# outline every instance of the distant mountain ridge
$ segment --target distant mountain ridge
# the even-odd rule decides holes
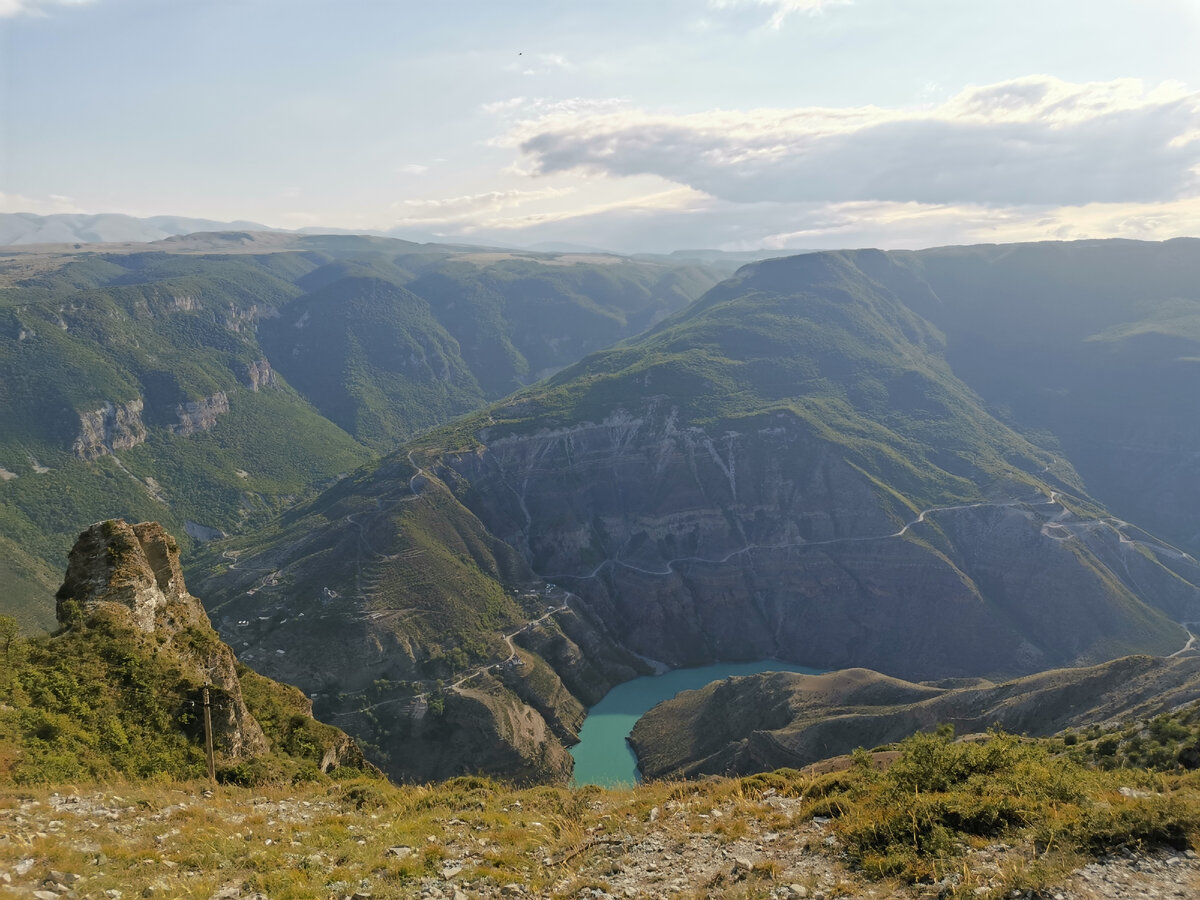
[[[63,214],[37,215],[29,213],[0,213],[0,246],[11,245],[129,242],[156,241],[170,236],[200,232],[241,230],[272,231],[271,227],[247,221],[230,222],[174,216],[156,216],[141,218],[120,214]]]

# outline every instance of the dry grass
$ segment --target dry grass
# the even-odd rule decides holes
[[[207,897],[231,887],[272,897],[415,896],[434,884],[474,896],[500,896],[510,883],[543,897],[577,897],[595,889],[636,895],[757,897],[782,896],[796,883],[831,897],[875,891],[877,897],[902,897],[934,882],[948,896],[1004,897],[1013,890],[1045,891],[1095,855],[1120,847],[1195,846],[1200,815],[1200,782],[1197,777],[1069,768],[1060,772],[1054,760],[1010,739],[989,751],[930,744],[890,774],[859,767],[823,774],[793,772],[691,783],[652,783],[633,790],[518,788],[480,778],[460,778],[435,786],[396,787],[373,780],[249,789],[224,786],[205,797],[205,783],[175,782],[0,788],[0,882],[36,891],[52,870],[81,877],[78,896],[102,898],[108,889],[131,897],[150,887],[161,896]],[[1143,794],[1117,791],[1128,783]]]

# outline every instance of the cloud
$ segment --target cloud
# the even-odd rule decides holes
[[[84,210],[78,207],[72,198],[55,194],[37,197],[0,192],[0,213],[27,213],[35,215],[76,214],[84,213]]]
[[[1200,198],[1187,198],[1159,203],[1096,203],[1079,206],[998,208],[973,205],[930,205],[914,203],[852,203],[827,205],[795,217],[799,228],[761,236],[753,246],[776,248],[850,246],[924,247],[953,243],[996,242],[1114,238],[1164,240],[1184,234],[1200,234]]]
[[[614,176],[655,175],[735,203],[774,201],[837,203],[863,201],[900,203],[1063,206],[1103,202],[1161,202],[1188,195],[1196,189],[1200,147],[1194,131],[1200,116],[1200,94],[1169,83],[1149,91],[1136,79],[1074,85],[1048,76],[1032,76],[1004,83],[968,88],[939,106],[893,109],[874,107],[720,110],[684,115],[653,113],[625,106],[615,109],[531,107],[532,116],[516,122],[501,142],[518,148],[531,174],[542,175],[574,171]]]
[[[483,104],[481,108],[488,113],[507,117],[520,116],[536,116],[548,119],[593,116],[621,111],[628,106],[628,101],[622,98],[570,98],[555,100],[539,97],[518,96]],[[503,139],[495,143],[506,143]]]
[[[412,175],[419,175],[424,174],[429,171],[430,166],[419,164],[411,163],[401,166],[399,171],[403,174]]]
[[[521,53],[516,60],[505,67],[506,71],[520,72],[527,76],[543,74],[572,68],[571,63],[562,54],[546,53]]]
[[[697,200],[702,200],[704,196],[686,188],[675,188],[670,190],[578,208],[512,216],[485,218],[471,224],[463,233],[472,233],[479,230],[520,230],[543,225],[551,225],[571,220],[601,216],[616,212],[626,216],[653,218],[662,212],[671,212],[687,208]]]
[[[751,6],[768,8],[772,10],[769,27],[776,30],[781,28],[787,17],[797,12],[812,14],[820,13],[827,7],[849,4],[853,0],[709,0],[709,7],[715,9],[728,9]]]
[[[0,0],[0,18],[13,17],[19,15],[45,15],[47,7],[60,6],[73,6],[84,5],[93,1],[91,0]]]
[[[542,192],[500,191],[434,201],[409,201],[392,205],[407,214],[388,228],[390,234],[423,230],[442,238],[461,236],[484,236],[499,242],[526,239],[529,234],[547,240],[555,239],[557,229],[564,224],[569,230],[574,223],[580,223],[585,232],[595,222],[602,222],[614,216],[625,221],[645,223],[655,222],[660,214],[668,215],[710,202],[710,198],[688,188],[676,188],[609,201],[580,205],[543,204],[539,211],[513,213],[512,208],[537,201],[550,201],[574,193],[573,189],[553,189]]]
[[[393,210],[403,213],[402,223],[428,226],[473,220],[484,214],[491,213],[532,202],[565,196],[573,192],[572,188],[548,188],[534,191],[516,190],[493,191],[442,199],[405,200],[392,205]]]

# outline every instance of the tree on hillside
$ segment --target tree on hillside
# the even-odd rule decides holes
[[[8,658],[12,642],[19,636],[19,626],[17,620],[11,616],[5,615],[0,615],[0,642],[3,646],[6,659]]]

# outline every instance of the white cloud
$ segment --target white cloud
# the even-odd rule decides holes
[[[714,9],[727,9],[751,6],[768,8],[772,10],[769,25],[772,29],[780,29],[787,17],[795,13],[817,14],[828,7],[848,4],[853,0],[709,0],[708,5]]]
[[[925,247],[952,243],[997,242],[1115,238],[1163,240],[1185,234],[1200,234],[1200,198],[1188,198],[1160,203],[1102,203],[1060,207],[1009,207],[1000,209],[975,205],[933,205],[914,203],[851,203],[826,205],[795,217],[801,227],[757,237],[752,246],[775,248],[850,246]]]
[[[610,109],[526,104],[526,114],[500,142],[519,148],[532,174],[543,175],[573,171],[617,176],[654,175],[741,204],[768,201],[819,202],[879,201],[896,203],[1066,206],[1102,202],[1162,202],[1188,195],[1196,189],[1200,144],[1193,134],[1200,117],[1200,95],[1169,83],[1148,91],[1137,79],[1074,85],[1048,76],[1032,76],[998,84],[967,88],[938,107],[888,109],[876,107],[717,110],[687,115],[654,114],[624,105]]]
[[[1152,204],[1102,203],[1066,207],[1026,206],[995,207],[972,204],[934,204],[882,202],[815,203],[738,203],[717,199],[683,187],[623,200],[529,214],[488,213],[462,218],[438,227],[441,234],[467,236],[505,243],[532,243],[552,240],[582,243],[625,251],[666,251],[686,247],[711,247],[730,250],[772,249],[787,250],[862,247],[909,249],[954,244],[1119,237],[1160,241],[1184,234],[1200,235],[1200,197]]]
[[[411,163],[402,166],[399,171],[403,174],[410,175],[419,175],[424,174],[429,171],[429,166],[420,164]]]
[[[683,210],[706,197],[687,188],[676,188],[670,190],[583,207],[515,216],[485,218],[471,224],[464,234],[486,229],[507,230],[519,230],[542,225],[551,225],[571,220],[582,219],[614,213],[651,219],[662,212]]]
[[[502,114],[521,109],[530,102],[523,96],[514,97],[483,104],[482,109],[486,112],[492,114]]]
[[[562,54],[546,53],[521,53],[516,61],[505,67],[507,71],[518,71],[525,75],[539,75],[571,68],[571,64]]]
[[[433,199],[411,199],[392,204],[392,208],[403,215],[402,223],[427,225],[444,224],[473,220],[484,214],[493,213],[532,202],[566,196],[574,191],[570,188],[548,188],[534,191],[516,190],[492,191],[449,198]]]
[[[403,216],[390,227],[392,232],[418,229],[430,231],[443,237],[487,235],[496,240],[514,240],[514,232],[523,238],[530,233],[547,240],[554,239],[558,228],[580,222],[585,230],[594,222],[615,218],[644,224],[655,221],[659,215],[671,215],[710,203],[711,198],[687,188],[674,187],[669,189],[608,201],[564,205],[553,201],[574,194],[574,188],[556,188],[543,191],[497,191],[440,200],[407,201],[392,205]],[[514,212],[515,207],[533,204],[538,211]]]
[[[55,6],[72,6],[85,5],[93,0],[0,0],[0,18],[11,17],[24,14],[31,15],[44,15],[47,8]]]
[[[80,214],[86,212],[77,206],[72,198],[54,194],[38,197],[0,192],[0,213],[27,213],[37,215],[72,214]]]
[[[629,102],[622,98],[583,98],[579,97],[553,100],[541,97],[518,96],[483,104],[482,109],[487,113],[503,116],[538,116],[546,119],[590,116],[616,112],[626,108]],[[502,139],[496,143],[502,144],[511,143]]]

